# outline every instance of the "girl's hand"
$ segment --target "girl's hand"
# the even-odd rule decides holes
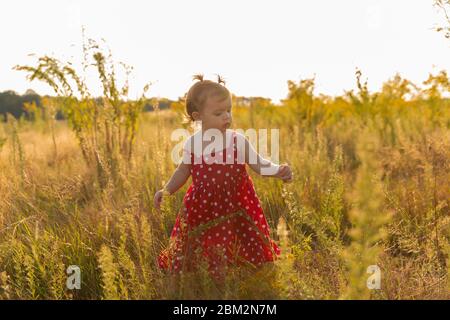
[[[291,182],[293,177],[292,172],[288,164],[285,165],[281,165],[276,175],[275,176],[283,180],[283,182]]]
[[[162,190],[160,190],[156,192],[154,198],[154,207],[158,209],[160,209],[160,206],[162,202],[163,196],[164,191]]]

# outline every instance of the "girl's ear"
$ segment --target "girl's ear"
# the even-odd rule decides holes
[[[199,112],[196,111],[192,113],[192,116],[195,121],[200,120],[200,116]]]

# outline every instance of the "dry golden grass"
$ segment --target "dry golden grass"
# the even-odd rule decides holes
[[[174,103],[172,110],[138,114],[135,139],[131,140],[132,154],[108,151],[106,146],[112,140],[98,140],[98,145],[89,145],[89,158],[82,154],[80,133],[66,123],[11,121],[0,124],[0,138],[7,138],[0,150],[0,297],[23,299],[250,299],[262,298],[283,299],[449,299],[450,235],[450,101],[442,96],[449,93],[448,75],[443,73],[431,77],[423,88],[413,93],[399,76],[387,82],[380,93],[369,93],[358,77],[359,90],[336,98],[315,96],[311,79],[289,84],[289,95],[280,107],[260,102],[249,108],[236,101],[233,108],[235,128],[280,128],[280,160],[291,164],[295,177],[294,183],[285,185],[277,180],[253,176],[257,192],[275,238],[284,251],[281,259],[261,270],[233,269],[223,284],[218,284],[204,272],[176,277],[166,275],[157,268],[156,257],[166,243],[189,182],[175,195],[167,199],[160,214],[152,206],[154,193],[167,181],[175,167],[170,158],[171,149],[177,142],[170,141],[170,133],[181,126],[180,103]],[[80,265],[82,279],[81,290],[66,290],[66,268],[70,265]],[[378,265],[381,270],[381,290],[369,290],[366,286],[368,265]],[[129,113],[117,123],[116,129],[125,124]],[[88,130],[81,132],[87,140],[93,132]],[[86,161],[97,153],[97,161]],[[76,101],[71,101],[71,108],[77,108]]]

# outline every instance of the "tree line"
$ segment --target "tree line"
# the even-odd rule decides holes
[[[0,121],[7,121],[7,114],[12,115],[15,119],[23,118],[27,120],[32,120],[33,118],[30,112],[27,108],[27,106],[32,104],[44,114],[43,97],[50,99],[54,97],[47,96],[41,96],[32,90],[28,90],[22,95],[12,90],[8,90],[6,91],[0,92]],[[164,98],[157,100],[158,108],[161,109],[168,109],[173,101]],[[154,110],[155,104],[155,98],[149,98],[143,109],[144,112],[149,112]],[[57,110],[56,115],[56,120],[61,120],[65,119],[64,115],[61,110]]]

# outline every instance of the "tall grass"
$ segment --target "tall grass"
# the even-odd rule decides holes
[[[47,81],[61,97],[44,103],[45,111],[52,115],[57,107],[65,112],[68,121],[54,121],[53,116],[40,118],[38,122],[12,120],[0,125],[0,296],[4,299],[186,299],[230,298],[321,299],[356,298],[389,299],[449,299],[450,181],[450,127],[449,82],[445,71],[432,76],[419,87],[397,75],[386,82],[380,92],[370,93],[360,71],[356,75],[357,88],[338,98],[314,95],[314,79],[289,82],[289,94],[280,107],[254,100],[251,108],[234,101],[234,124],[236,128],[280,128],[280,160],[291,163],[296,180],[287,186],[276,180],[257,177],[251,173],[274,237],[284,252],[276,263],[261,269],[232,268],[222,284],[210,278],[207,272],[172,277],[157,269],[156,257],[167,241],[188,184],[167,200],[161,213],[152,207],[153,193],[167,181],[174,168],[169,153],[176,142],[170,141],[171,131],[181,126],[180,103],[174,104],[172,110],[140,113],[143,100],[131,101],[124,98],[127,85],[119,91],[114,70],[92,41],[84,51],[93,58],[104,91],[102,99],[93,99],[82,79],[67,65],[49,57],[39,58],[37,67],[17,67],[28,72],[29,78]],[[81,290],[66,290],[66,267],[77,264],[81,269]],[[378,265],[381,270],[381,289],[369,290],[366,286],[368,265]]]

